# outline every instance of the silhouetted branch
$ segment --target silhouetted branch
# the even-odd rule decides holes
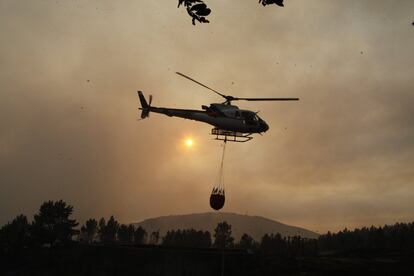
[[[204,2],[205,1],[199,0],[178,0],[178,4],[177,8],[178,8],[182,5],[186,8],[187,12],[192,19],[192,23],[194,26],[196,20],[201,23],[209,23],[209,19],[208,21],[206,18],[211,12],[211,8],[210,10]],[[259,4],[261,4],[264,6],[272,4],[275,4],[281,7],[284,7],[283,0],[259,0]]]

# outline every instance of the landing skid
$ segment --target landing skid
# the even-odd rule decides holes
[[[250,135],[252,135],[252,133],[247,134],[243,133],[225,130],[220,129],[216,128],[212,128],[211,135],[215,135],[216,136],[215,140],[234,142],[245,142],[249,141],[254,138]]]

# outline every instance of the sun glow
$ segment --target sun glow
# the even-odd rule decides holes
[[[190,138],[189,138],[185,140],[185,145],[189,148],[191,148],[193,145],[193,140]]]

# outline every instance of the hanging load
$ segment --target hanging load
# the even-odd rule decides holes
[[[211,208],[217,211],[223,208],[225,201],[225,197],[224,178],[224,174],[223,170],[224,164],[224,160],[226,144],[226,141],[224,141],[223,148],[219,170],[216,181],[217,186],[216,184],[213,189],[210,196],[210,204]]]
[[[215,187],[215,189],[214,187],[210,196],[210,206],[215,210],[219,210],[222,208],[223,208],[225,201],[225,194],[224,189]]]

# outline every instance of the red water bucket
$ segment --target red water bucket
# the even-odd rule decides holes
[[[211,208],[215,210],[219,210],[223,208],[225,201],[225,197],[224,190],[220,190],[214,189],[213,190],[210,197],[210,204]]]

